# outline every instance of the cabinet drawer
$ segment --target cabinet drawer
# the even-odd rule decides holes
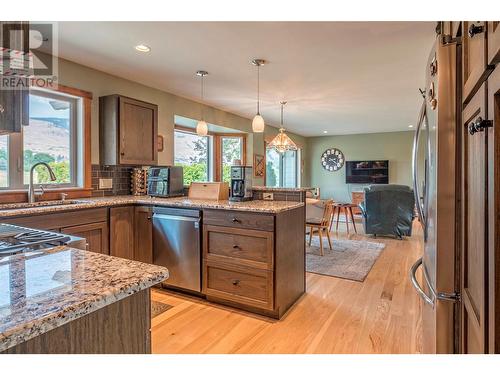
[[[468,103],[472,96],[477,90],[483,82],[487,69],[487,55],[486,32],[486,23],[482,21],[464,21],[462,28],[463,37],[462,56],[463,90],[463,98],[464,104]]]
[[[272,232],[274,231],[274,216],[270,215],[235,211],[234,212],[225,210],[203,210],[203,223],[209,225],[215,225],[239,228],[254,229]]]
[[[273,309],[273,273],[269,271],[228,265],[223,263],[208,261],[205,261],[204,284],[204,291],[206,295],[252,306],[267,309]]]
[[[216,226],[204,225],[204,248],[204,257],[224,260],[228,262],[236,262],[239,264],[245,264],[252,267],[267,269],[272,269],[273,263],[274,236],[272,232]]]

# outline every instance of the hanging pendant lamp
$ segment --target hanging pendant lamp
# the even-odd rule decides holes
[[[268,144],[268,149],[274,149],[280,153],[283,153],[287,151],[294,151],[298,149],[297,145],[293,142],[285,132],[285,128],[283,126],[283,116],[284,106],[288,102],[284,101],[281,101],[281,125],[279,130],[279,134]]]
[[[204,121],[203,110],[203,106],[202,108],[201,119],[197,124],[196,129],[196,133],[200,136],[206,136],[208,133],[208,126],[206,122]],[[200,70],[196,72],[196,75],[200,77],[201,79],[201,100],[203,103],[204,95],[204,77],[209,74],[208,73],[207,71]]]
[[[264,133],[265,123],[263,118],[260,114],[260,67],[264,65],[266,61],[262,59],[255,59],[250,62],[257,67],[257,112],[253,119],[252,124],[252,128],[253,132],[258,133]]]

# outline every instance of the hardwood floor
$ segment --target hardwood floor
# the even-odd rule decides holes
[[[420,302],[408,278],[408,270],[422,252],[422,234],[419,224],[415,223],[413,237],[401,241],[388,238],[374,238],[359,234],[333,233],[333,238],[366,239],[370,241],[386,243],[386,247],[363,283],[307,273],[307,291],[280,322],[212,304],[200,299],[161,290],[153,290],[151,298],[174,306],[152,320],[152,353],[419,353],[421,349],[421,325]],[[358,223],[358,232],[363,231]]]

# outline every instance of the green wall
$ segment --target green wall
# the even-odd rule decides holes
[[[362,190],[363,185],[345,183],[345,166],[337,172],[325,171],[320,162],[322,153],[329,148],[338,148],[344,153],[346,160],[389,160],[389,183],[400,184],[411,186],[412,182],[411,169],[411,154],[414,131],[399,132],[364,134],[334,136],[312,137],[307,139],[307,153],[305,165],[307,182],[311,187],[321,187],[321,198],[332,198],[338,201],[350,201],[352,191],[358,191]]]

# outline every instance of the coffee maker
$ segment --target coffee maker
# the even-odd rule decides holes
[[[231,186],[231,194],[229,200],[232,201],[243,201],[252,200],[253,196],[252,186],[252,182],[253,168],[250,166],[231,166]]]

